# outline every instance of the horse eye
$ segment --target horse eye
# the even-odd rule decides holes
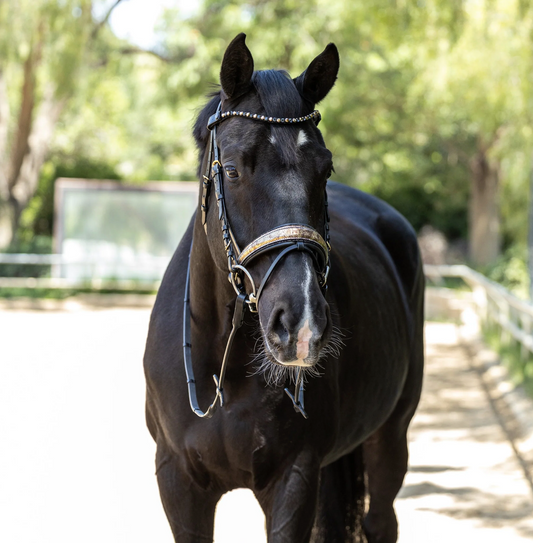
[[[228,178],[235,179],[239,177],[239,173],[234,166],[226,166],[225,169],[226,174]]]

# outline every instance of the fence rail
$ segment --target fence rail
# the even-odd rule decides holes
[[[124,290],[154,291],[158,288],[160,281],[149,278],[119,278],[98,277],[98,271],[102,269],[111,269],[130,270],[132,277],[140,271],[151,276],[160,278],[171,257],[143,256],[128,259],[110,258],[105,258],[94,256],[82,256],[76,257],[59,254],[24,254],[0,253],[0,265],[28,265],[37,267],[42,266],[52,266],[52,277],[0,277],[0,288],[58,289]],[[60,276],[61,266],[80,266],[92,272],[89,277],[65,278]]]
[[[159,287],[161,281],[127,280],[123,279],[119,280],[93,279],[77,280],[41,277],[37,278],[29,277],[0,277],[0,288],[11,289],[11,288],[32,289],[94,290],[127,291],[134,291],[151,292],[156,291]]]
[[[513,339],[520,343],[522,357],[527,358],[533,351],[533,304],[519,299],[501,286],[465,265],[427,265],[423,268],[428,279],[460,278],[472,289],[474,302],[480,319],[485,323],[494,322],[500,327],[503,340]],[[111,279],[94,277],[74,280],[57,277],[0,277],[0,288],[61,289],[79,289],[129,291],[154,291],[159,287],[160,281],[141,279]],[[94,257],[67,258],[60,254],[16,254],[0,253],[0,264],[43,265],[59,266],[66,265],[94,265],[102,263],[102,259]],[[168,257],[141,257],[132,262],[106,261],[135,269],[152,268],[159,271],[168,261]]]
[[[520,344],[522,359],[528,358],[533,351],[533,304],[519,299],[502,286],[490,280],[486,277],[465,265],[448,266],[426,265],[424,269],[426,277],[436,279],[451,277],[461,278],[472,290],[474,301],[478,315],[483,323],[495,323],[500,327],[502,340],[507,341],[512,338]]]
[[[108,264],[120,264],[125,265],[124,260],[111,258],[104,259],[100,256],[91,256],[67,257],[61,254],[37,254],[15,253],[0,253],[0,264],[17,264],[40,265],[56,265],[79,264],[94,264],[104,262]],[[167,264],[171,257],[145,256],[137,257],[134,262],[126,263],[126,265],[156,265]]]

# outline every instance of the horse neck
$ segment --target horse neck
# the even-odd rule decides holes
[[[228,272],[219,268],[213,260],[208,244],[207,238],[200,217],[197,216],[193,231],[193,244],[190,257],[190,294],[193,331],[214,334],[225,333],[231,323],[231,313],[229,309],[236,297],[235,293],[228,280]],[[222,244],[222,238],[220,234],[220,243]]]

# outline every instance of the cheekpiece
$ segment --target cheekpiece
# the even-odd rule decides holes
[[[190,252],[186,283],[183,316],[183,355],[191,409],[199,417],[210,419],[218,403],[224,406],[224,391],[223,387],[228,357],[236,332],[242,326],[245,308],[256,314],[261,294],[269,278],[280,261],[289,253],[296,250],[310,252],[317,265],[317,273],[320,285],[325,291],[330,267],[329,220],[327,197],[327,192],[324,193],[325,204],[324,239],[313,227],[303,224],[284,224],[261,235],[240,251],[235,241],[227,215],[225,204],[223,179],[216,134],[216,126],[224,120],[233,117],[243,117],[273,124],[285,124],[302,123],[312,119],[317,126],[322,116],[317,109],[305,116],[290,118],[273,117],[241,111],[231,111],[221,112],[221,102],[216,113],[209,118],[207,128],[211,131],[207,169],[203,177],[201,206],[202,222],[207,234],[207,224],[208,202],[212,184],[215,190],[224,247],[228,261],[229,280],[237,294],[232,322],[232,328],[226,346],[221,366],[220,377],[213,376],[216,387],[215,398],[205,412],[201,410],[198,403],[191,354],[190,331],[190,292],[189,288],[190,268]],[[258,289],[246,265],[258,256],[273,249],[281,250],[264,275]],[[304,407],[304,391],[302,371],[299,367],[294,394],[285,389],[296,411],[307,417]],[[251,282],[252,292],[248,294],[245,287],[245,276]]]

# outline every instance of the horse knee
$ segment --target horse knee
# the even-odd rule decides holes
[[[183,543],[212,543],[214,531],[214,517],[216,505],[222,494],[204,489],[191,479],[190,475],[182,470],[173,454],[160,447],[159,446],[156,457],[156,473],[162,504],[176,542]]]
[[[267,523],[268,543],[308,543],[310,539],[316,512],[320,469],[318,460],[311,455],[302,452],[296,460],[275,483],[256,495],[265,512]]]
[[[370,511],[366,517],[363,524],[365,535],[368,543],[396,543],[398,535],[398,522],[393,507],[391,506],[388,512],[382,512],[378,515],[375,515]]]

